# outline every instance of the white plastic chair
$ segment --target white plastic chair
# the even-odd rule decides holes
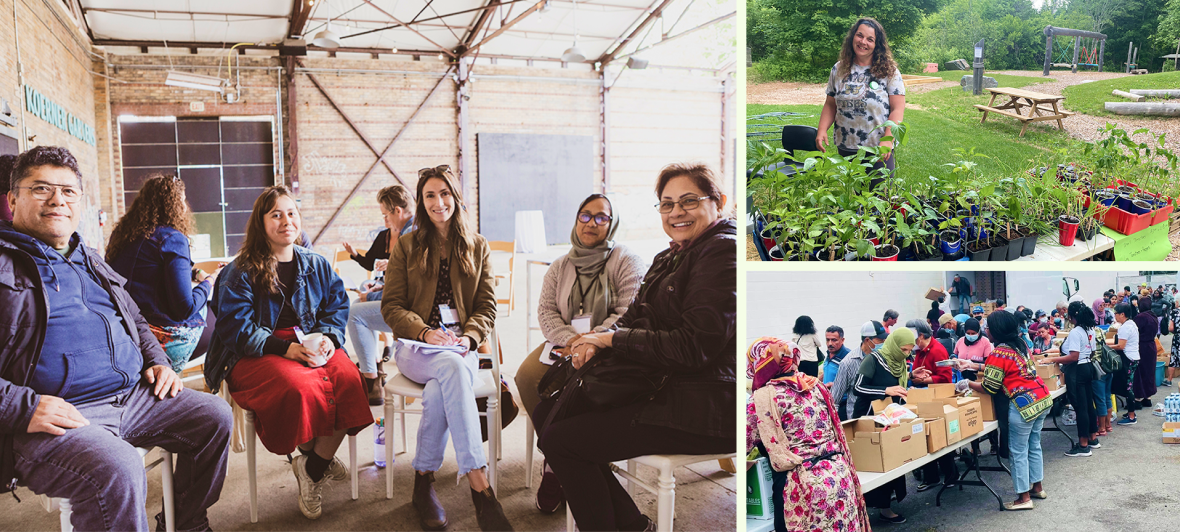
[[[256,446],[255,415],[253,411],[245,410],[245,441],[247,460],[248,480],[250,499],[250,515],[252,523],[258,523],[257,484],[256,453]],[[356,501],[359,497],[359,483],[356,469],[357,465],[357,449],[356,436],[348,435],[349,451],[349,462],[351,482],[351,498]]]
[[[635,457],[627,461],[627,470],[623,470],[613,463],[610,466],[613,471],[627,480],[627,491],[633,495],[635,487],[640,487],[657,495],[657,518],[656,523],[658,532],[671,532],[673,528],[673,521],[675,510],[675,479],[672,473],[676,468],[697,463],[734,458],[736,454],[699,455],[651,455]],[[653,486],[637,478],[636,473],[638,464],[654,467],[659,471],[658,486]],[[567,531],[572,532],[576,529],[574,519],[567,503]]]
[[[497,463],[500,456],[501,431],[502,432],[499,403],[500,395],[500,348],[495,328],[493,328],[486,342],[489,347],[492,369],[480,369],[478,373],[479,382],[474,390],[476,398],[487,398],[487,412],[479,414],[487,418],[489,431],[488,444],[488,480],[493,489],[497,491]],[[391,471],[394,460],[394,452],[395,438],[388,431],[393,430],[395,415],[401,413],[400,426],[403,453],[408,451],[406,423],[405,414],[421,414],[421,410],[416,409],[410,410],[406,408],[405,397],[422,399],[423,395],[424,385],[414,382],[400,373],[388,378],[385,388],[385,404],[384,408],[387,431],[386,447],[386,477],[387,499],[393,499],[393,476]]]
[[[161,472],[162,478],[163,504],[166,532],[175,532],[175,521],[173,483],[173,454],[160,447],[159,452],[159,458],[149,463],[145,463],[145,473],[162,464]],[[62,532],[70,532],[74,530],[71,523],[72,507],[68,499],[60,498],[51,498],[42,494],[42,504],[48,512],[60,510],[60,523]],[[138,454],[146,460],[147,455],[153,448],[145,448],[137,447]]]

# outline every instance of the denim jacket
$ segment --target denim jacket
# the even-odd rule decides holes
[[[204,368],[207,386],[216,393],[238,360],[248,356],[263,357],[263,345],[273,332],[276,321],[284,303],[282,295],[269,293],[266,289],[256,286],[236,260],[223,269],[217,280],[210,306],[216,317],[216,321]],[[343,346],[345,337],[344,332],[348,317],[349,301],[342,282],[325,258],[305,248],[296,245],[294,257],[297,270],[294,291],[291,296],[291,302],[299,318],[300,327],[305,334],[318,332],[330,337],[336,346]]]
[[[156,228],[150,236],[129,242],[110,261],[111,267],[128,279],[128,289],[147,321],[155,326],[173,326],[198,327],[206,325],[203,313],[211,287],[210,281],[203,281],[194,287],[191,282],[193,263],[190,257],[189,240],[183,233],[171,227],[162,226]]]

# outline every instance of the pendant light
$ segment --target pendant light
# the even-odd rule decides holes
[[[325,29],[315,34],[312,44],[321,48],[334,49],[339,48],[342,44],[338,35],[331,30],[331,17],[330,0],[327,4],[328,12],[328,21]]]
[[[572,63],[580,63],[585,61],[586,59],[585,55],[578,46],[577,42],[579,37],[578,32],[577,9],[577,0],[573,0],[574,8],[575,39],[572,46],[564,51],[561,57],[563,62]]]

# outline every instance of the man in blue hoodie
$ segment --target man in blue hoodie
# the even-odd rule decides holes
[[[36,147],[19,156],[14,166],[7,202],[14,215],[12,222],[0,222],[0,447],[0,491],[10,491],[18,483],[39,494],[70,499],[73,508],[72,525],[81,530],[147,530],[146,476],[136,447],[161,447],[175,454],[175,530],[208,530],[207,508],[218,500],[225,475],[232,418],[228,404],[216,396],[184,390],[177,375],[124,286],[127,282],[76,234],[82,212],[81,175],[75,158],[62,147]],[[156,515],[156,529],[163,530],[163,516]]]

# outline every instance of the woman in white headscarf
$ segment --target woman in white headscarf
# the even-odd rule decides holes
[[[641,284],[646,268],[642,258],[614,240],[620,220],[607,197],[601,194],[592,194],[579,207],[570,237],[572,248],[568,254],[554,261],[545,276],[538,309],[538,320],[546,340],[529,355],[518,370],[515,379],[526,412],[531,412],[540,401],[537,386],[553,359],[541,361],[548,345],[556,357],[578,337],[585,333],[606,331],[627,311]],[[564,501],[564,495],[555,474],[546,466],[537,495],[537,507],[544,513],[556,512]]]

